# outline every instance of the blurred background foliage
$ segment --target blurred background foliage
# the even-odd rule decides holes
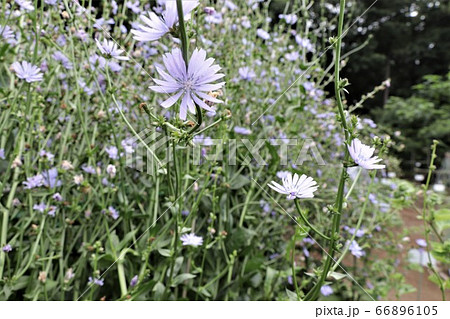
[[[411,96],[406,98],[395,96],[391,96],[384,107],[375,109],[372,112],[379,123],[383,123],[392,132],[401,132],[400,136],[394,133],[394,138],[403,146],[396,152],[405,159],[404,163],[404,167],[411,171],[416,161],[419,161],[426,157],[429,152],[427,145],[430,145],[433,139],[439,139],[445,145],[441,150],[447,148],[450,142],[450,73],[444,76],[434,75],[424,76],[422,83],[416,85],[412,87]],[[406,161],[409,157],[410,161]]]

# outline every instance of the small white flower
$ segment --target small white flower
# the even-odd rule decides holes
[[[29,11],[34,11],[34,6],[31,1],[25,0],[15,0],[15,1],[21,8],[22,9]]]
[[[80,185],[84,180],[84,179],[83,175],[79,174],[81,175],[75,175],[74,178],[74,182],[76,185]]]
[[[19,156],[17,156],[13,161],[11,167],[12,168],[14,169],[15,168],[22,166],[23,163],[22,162]]]
[[[348,148],[350,155],[356,164],[363,168],[370,170],[371,169],[381,169],[385,168],[385,165],[380,164],[376,164],[382,160],[377,156],[373,156],[375,148],[366,145],[361,143],[360,139],[353,139],[351,143]]]
[[[61,163],[61,168],[65,170],[69,170],[73,169],[73,166],[70,161],[64,160]]]
[[[291,200],[297,198],[311,198],[315,197],[313,193],[318,189],[317,183],[312,178],[305,175],[304,174],[300,176],[297,174],[292,175],[289,171],[283,179],[282,177],[282,185],[279,184],[273,181],[267,185],[281,194],[289,195],[286,198]]]
[[[270,34],[266,31],[262,29],[257,29],[257,33],[258,37],[262,38],[264,40],[269,40],[271,38]]]
[[[109,174],[111,178],[114,178],[116,174],[116,167],[113,165],[110,164],[108,165],[106,170],[108,174]]]
[[[185,246],[201,246],[203,243],[203,239],[201,236],[197,236],[193,233],[189,234],[185,234],[180,237],[181,242],[182,240],[182,245]]]
[[[103,54],[109,56],[118,60],[122,60],[124,61],[129,60],[129,57],[125,56],[121,56],[121,54],[125,51],[121,49],[120,49],[118,45],[113,41],[111,39],[111,41],[104,39],[102,43],[96,39],[95,39],[97,46],[101,52]]]
[[[72,268],[69,268],[66,272],[64,279],[64,282],[67,283],[72,279],[75,275]]]
[[[433,185],[433,190],[436,192],[444,192],[446,187],[445,186],[445,185],[441,183],[437,183]]]

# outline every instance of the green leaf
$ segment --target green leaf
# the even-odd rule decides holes
[[[5,296],[5,300],[9,300],[8,299],[12,292],[11,288],[9,286],[5,285],[3,289],[3,293]]]
[[[245,273],[251,273],[251,272],[259,270],[263,265],[266,259],[263,255],[259,254],[258,255],[253,257],[246,263],[245,268]]]
[[[416,291],[416,288],[413,286],[409,284],[402,284],[399,289],[399,295],[401,295],[414,292]]]
[[[184,273],[175,277],[173,281],[171,286],[174,287],[175,287],[180,284],[187,280],[192,279],[196,277],[196,275],[188,273]]]
[[[159,248],[158,250],[159,254],[165,257],[171,257],[171,251],[168,249]]]
[[[174,273],[175,275],[179,273],[183,263],[184,259],[184,257],[182,256],[175,258]]]
[[[106,245],[106,252],[108,253],[112,253],[113,251],[117,252],[118,251],[117,247],[119,246],[120,241],[115,231],[114,231],[110,233],[110,235],[111,241],[108,241]]]
[[[444,263],[450,263],[450,241],[445,241],[444,243],[432,242],[431,243],[432,250],[431,253],[433,257],[440,261]]]
[[[155,294],[155,298],[156,300],[160,300],[163,296],[165,288],[165,287],[161,282],[157,282],[153,289],[153,291]]]
[[[230,188],[234,190],[240,189],[246,185],[250,183],[250,179],[247,177],[243,175],[239,175],[233,179],[231,183]]]
[[[298,298],[296,293],[286,288],[285,290],[287,294],[289,301],[298,301]]]
[[[230,240],[228,244],[230,251],[242,249],[250,245],[252,240],[256,234],[256,232],[252,230],[244,228],[239,228],[239,229],[232,233]]]
[[[274,282],[278,273],[278,271],[270,267],[267,267],[266,272],[265,280],[264,285],[264,290],[266,298],[270,298],[271,292],[272,292],[272,288],[274,284]]]
[[[271,156],[270,165],[269,163],[268,171],[274,173],[278,168],[280,160],[277,150],[273,145],[268,142],[266,142],[266,146],[268,149]]]
[[[331,272],[328,276],[333,278],[334,280],[338,281],[343,279],[347,277],[347,275],[345,274],[343,274],[335,272]]]
[[[434,215],[435,223],[437,227],[439,232],[441,232],[445,230],[450,228],[450,209],[441,209],[436,211],[435,211],[433,215]]]
[[[11,288],[11,290],[15,291],[23,289],[28,285],[29,277],[30,276],[23,276],[19,278],[14,282]]]
[[[417,263],[414,263],[410,262],[406,267],[406,269],[411,270],[418,271],[416,272],[423,273],[424,269],[424,268],[421,264]]]
[[[436,275],[433,272],[428,278],[429,280],[439,286],[439,281]],[[450,279],[445,280],[445,281],[441,278],[444,284],[444,289],[450,289]]]
[[[447,220],[445,221],[450,221],[450,209],[440,209],[434,212],[434,216],[436,221]]]
[[[156,282],[153,280],[145,282],[142,283],[140,281],[139,283],[134,290],[133,289],[131,296],[132,294],[133,299],[150,291],[152,291],[152,289],[154,286]]]
[[[258,272],[253,276],[251,277],[250,282],[253,287],[256,288],[260,286],[262,282],[262,276],[260,272]]]
[[[130,244],[133,238],[133,237],[136,233],[138,229],[134,229],[136,230],[127,233],[122,240],[118,245],[117,247],[117,251],[119,251],[121,250]]]
[[[49,292],[56,288],[58,284],[58,282],[54,280],[49,280],[47,279],[45,283],[45,285],[47,292]]]
[[[194,288],[196,287],[192,288],[193,290],[207,298],[210,298],[212,296],[210,292],[209,292],[207,288],[201,288],[203,287],[198,288]]]
[[[106,267],[108,267],[117,260],[116,259],[111,253],[107,253],[109,254],[105,254],[98,257],[98,264],[101,268]]]

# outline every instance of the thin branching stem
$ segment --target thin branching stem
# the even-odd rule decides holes
[[[344,199],[344,192],[345,182],[347,178],[347,174],[345,164],[342,168],[339,183],[338,190],[333,212],[331,232],[329,243],[329,247],[325,263],[323,267],[322,272],[316,284],[308,293],[305,297],[305,300],[317,300],[320,289],[323,285],[334,260],[333,258],[339,236],[340,223],[342,210]],[[344,131],[345,141],[349,142],[349,134],[342,100],[341,96],[340,65],[342,39],[345,5],[345,0],[340,0],[340,7],[337,38],[335,44],[335,72],[334,80],[335,94],[341,125]],[[345,154],[344,163],[347,163],[349,158],[349,153],[346,147],[345,150]]]
[[[442,299],[444,301],[446,300],[445,291],[445,287],[444,283],[442,279],[435,268],[432,262],[432,258],[430,248],[430,241],[429,234],[431,231],[429,227],[429,223],[430,223],[428,215],[429,206],[428,199],[428,194],[427,194],[434,169],[435,171],[434,161],[436,157],[436,150],[438,142],[435,139],[431,148],[432,152],[431,157],[426,183],[424,186],[424,193],[423,204],[422,217],[424,224],[425,234],[426,248],[428,259],[428,266],[435,276],[441,291]]]

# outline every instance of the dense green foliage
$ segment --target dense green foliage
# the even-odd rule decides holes
[[[411,96],[407,98],[395,97],[391,96],[383,109],[373,110],[378,123],[382,123],[389,131],[394,132],[393,138],[398,141],[399,146],[398,151],[405,160],[404,167],[411,169],[415,162],[427,163],[430,154],[428,146],[432,144],[433,138],[440,141],[438,152],[437,164],[439,165],[444,157],[444,152],[449,149],[450,143],[450,72],[445,76],[431,75],[425,76],[422,83],[415,85]],[[394,133],[399,131],[399,135]]]

